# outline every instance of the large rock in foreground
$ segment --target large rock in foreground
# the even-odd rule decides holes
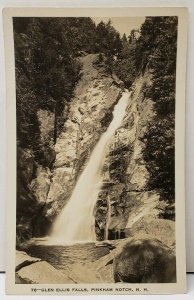
[[[22,268],[16,273],[16,277],[18,281],[28,284],[59,284],[72,283],[76,283],[60,271],[56,269],[51,265],[45,261],[39,261],[27,266]]]
[[[152,239],[147,237],[145,238],[139,238],[131,239],[127,240],[118,247],[113,262],[113,266],[114,278],[115,282],[142,283],[171,283],[176,282],[176,261],[175,256],[173,251],[157,239]]]
[[[16,251],[16,263],[15,267],[16,275],[15,282],[18,284],[51,284],[70,283],[74,283],[76,282],[72,279],[71,279],[66,275],[59,270],[55,269],[52,265],[45,261],[43,261],[39,258],[33,257],[22,251]]]
[[[175,222],[170,220],[164,219],[159,219],[156,217],[151,216],[153,215],[146,215],[134,222],[130,229],[125,231],[127,236],[132,237],[130,236],[137,237],[138,234],[138,237],[148,235],[152,235],[150,236],[155,237],[170,248],[173,249],[175,248]]]
[[[81,284],[96,283],[103,283],[100,276],[96,273],[94,269],[90,268],[86,263],[86,265],[80,264],[74,264],[69,274],[68,275],[69,278],[72,279],[73,282]]]
[[[17,271],[24,267],[25,267],[41,260],[41,259],[35,257],[29,256],[26,252],[20,251],[16,251],[15,269]]]

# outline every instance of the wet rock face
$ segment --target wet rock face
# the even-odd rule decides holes
[[[50,187],[46,202],[45,215],[48,219],[53,219],[55,215],[59,213],[68,200],[74,188],[77,177],[83,169],[94,147],[102,134],[107,128],[112,118],[112,110],[119,98],[122,90],[119,84],[114,84],[117,80],[119,82],[118,78],[113,79],[110,75],[106,73],[105,67],[97,64],[98,55],[93,54],[82,56],[81,61],[83,66],[80,79],[75,89],[74,96],[70,104],[68,118],[60,135],[57,140],[55,147],[56,157],[52,174]]]
[[[159,215],[160,210],[165,204],[163,201],[159,202],[159,195],[154,191],[148,191],[147,184],[149,176],[143,156],[144,148],[145,147],[143,139],[144,134],[147,130],[149,122],[154,117],[153,103],[150,99],[145,97],[144,93],[145,87],[152,85],[152,76],[147,70],[144,75],[139,76],[134,83],[132,87],[132,91],[122,124],[111,140],[106,155],[105,163],[102,171],[104,183],[96,204],[95,214],[96,222],[96,230],[97,238],[100,240],[108,236],[107,231],[116,236],[124,232],[145,215],[151,215],[155,217]]]
[[[116,251],[115,257],[113,261],[113,268],[114,278],[115,282],[142,283],[171,283],[176,282],[176,261],[175,256],[173,251],[158,240],[151,238],[138,238],[136,239],[128,240],[123,243],[121,243]]]

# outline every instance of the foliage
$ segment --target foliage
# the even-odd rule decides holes
[[[39,159],[42,155],[42,147],[39,136],[39,126],[36,112],[40,109],[48,109],[55,113],[55,118],[56,122],[55,131],[57,131],[57,127],[58,119],[64,108],[65,102],[69,101],[73,91],[74,86],[78,78],[78,74],[80,67],[79,63],[72,58],[71,52],[66,45],[66,40],[59,29],[59,24],[55,19],[43,18],[39,19],[35,18],[28,19],[23,29],[24,32],[21,32],[22,28],[17,24],[20,24],[18,18],[14,19],[15,39],[14,37],[15,45],[16,83],[17,111],[18,122],[17,135],[19,144],[23,147],[32,148]]]
[[[142,25],[139,31],[132,30],[128,39],[125,34],[122,38],[122,50],[113,65],[114,72],[124,81],[126,85],[129,89],[136,77],[144,73],[146,69],[153,74],[152,85],[144,91],[144,96],[152,99],[154,103],[155,117],[149,125],[143,139],[145,143],[144,157],[150,176],[148,184],[148,188],[158,190],[162,199],[166,200],[169,210],[174,210],[173,206],[175,195],[175,165],[174,156],[175,158],[174,139],[175,135],[174,131],[175,123],[175,92],[176,70],[177,25],[177,17],[147,17],[145,21]],[[163,216],[169,218],[174,218],[174,213],[165,211]]]
[[[102,20],[97,26],[96,28],[95,37],[95,45],[94,49],[96,53],[102,52],[108,57],[118,56],[120,52],[122,49],[122,43],[120,37],[120,35],[111,24],[111,22],[104,23]]]
[[[134,81],[137,74],[135,64],[135,53],[136,45],[133,41],[133,43],[129,43],[127,40],[125,34],[122,39],[122,41],[123,45],[122,50],[119,54],[117,59],[114,62],[113,66],[113,70],[117,75],[125,84],[126,87],[129,88],[131,88],[130,87]]]
[[[175,182],[174,157],[174,115],[172,114],[165,118],[155,118],[153,122],[149,126],[148,130],[143,138],[146,138],[146,148],[144,154],[144,158],[147,163],[147,168],[150,174],[150,179],[149,184],[150,188],[158,190],[164,199],[166,199],[170,201],[174,201],[174,186]]]
[[[140,31],[140,35],[137,41],[136,50],[136,54],[135,59],[137,71],[141,71],[145,69],[146,65],[152,62],[154,67],[156,71],[164,75],[168,73],[171,69],[171,72],[175,72],[176,56],[173,54],[176,53],[177,26],[177,17],[148,17],[145,21],[141,27]]]
[[[144,141],[146,141],[146,146],[144,152],[144,158],[147,163],[147,167],[150,173],[149,188],[158,190],[162,199],[166,200],[168,205],[169,209],[174,209],[173,205],[175,197],[175,131],[175,92],[176,70],[176,57],[177,35],[177,17],[158,17],[156,18],[147,18],[141,29],[141,35],[137,43],[136,50],[137,56],[136,65],[137,69],[142,71],[148,68],[152,70],[153,74],[153,84],[146,92],[146,96],[151,98],[155,104],[154,108],[156,113],[155,117],[149,125],[148,129],[144,136]],[[165,211],[164,216],[168,218],[174,218],[174,213]],[[143,52],[143,56],[139,54]]]

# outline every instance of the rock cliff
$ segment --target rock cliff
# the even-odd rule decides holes
[[[46,216],[50,218],[60,211],[61,207],[63,207],[71,194],[74,187],[76,179],[80,172],[84,167],[85,163],[89,157],[92,150],[101,135],[106,129],[110,121],[112,116],[111,112],[115,104],[119,99],[122,89],[122,82],[120,82],[118,78],[114,79],[106,72],[105,65],[101,64],[99,67],[98,60],[98,56],[92,54],[83,57],[81,60],[83,67],[80,76],[80,80],[75,90],[74,95],[69,108],[68,118],[56,143],[55,147],[56,157],[52,174],[50,187],[46,201],[45,212]]]
[[[149,190],[147,184],[149,177],[149,173],[146,167],[146,164],[143,158],[143,154],[145,147],[144,133],[148,130],[148,125],[154,116],[154,110],[152,100],[146,97],[145,91],[152,83],[152,74],[148,69],[144,74],[139,76],[135,81],[131,88],[131,95],[124,119],[122,124],[113,137],[106,155],[106,161],[103,168],[104,182],[96,204],[96,208],[95,213],[97,226],[96,227],[96,232],[99,239],[107,238],[112,239],[125,236],[130,234],[132,227],[134,228],[135,224],[144,217],[144,219],[151,216],[157,219],[161,211],[165,207],[165,202],[160,200],[157,192],[153,190]]]

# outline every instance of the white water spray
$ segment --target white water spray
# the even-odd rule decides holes
[[[113,113],[113,118],[107,130],[101,137],[94,149],[88,162],[84,170],[78,180],[70,199],[57,218],[54,224],[51,234],[51,238],[57,242],[65,244],[77,242],[92,241],[96,240],[95,235],[95,221],[93,213],[95,205],[102,183],[102,178],[101,171],[104,163],[106,148],[111,138],[117,129],[121,124],[124,117],[130,94],[130,92],[124,92],[121,98],[115,106]]]

